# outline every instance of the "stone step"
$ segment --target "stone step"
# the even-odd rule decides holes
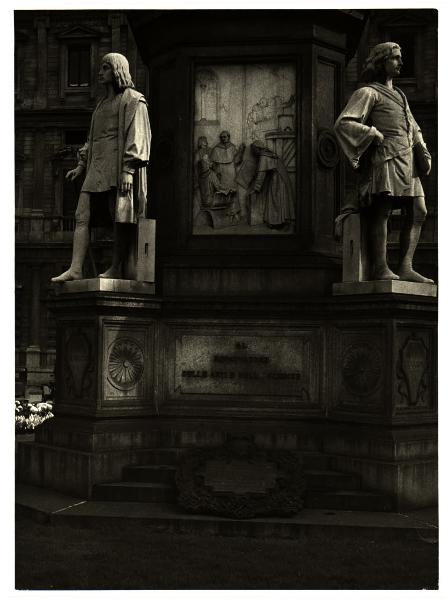
[[[305,471],[305,476],[307,488],[313,490],[360,489],[360,481],[358,476],[324,469],[312,469],[306,468],[311,464],[316,465],[320,464],[325,466],[326,462],[319,456],[304,457]],[[146,464],[144,465],[130,465],[123,468],[123,481],[128,482],[134,482],[163,483],[169,485],[174,485],[176,469],[176,464]]]
[[[384,494],[357,490],[319,491],[311,491],[306,492],[305,503],[305,507],[312,509],[324,509],[377,512],[389,512],[394,510],[393,500]]]
[[[361,486],[360,478],[357,475],[327,470],[305,470],[305,477],[307,489],[316,491],[335,490],[359,490]]]
[[[181,458],[187,450],[184,448],[159,448],[146,451],[145,454],[146,464],[155,466],[162,465],[167,465],[176,466]]]
[[[302,459],[304,468],[307,470],[321,470],[323,471],[330,470],[331,462],[331,457],[322,453],[316,452],[304,452],[299,454]]]
[[[255,519],[239,520],[208,515],[189,515],[176,504],[140,502],[108,502],[92,500],[84,501],[80,498],[67,496],[43,487],[18,484],[16,490],[16,513],[32,515],[37,522],[76,527],[95,527],[99,525],[116,528],[118,523],[135,523],[149,531],[177,534],[208,535],[260,538],[295,539],[318,539],[324,544],[330,544],[334,538],[361,541],[381,540],[386,542],[391,539],[400,540],[415,546],[417,540],[437,542],[437,508],[402,513],[378,511],[364,511],[305,508],[296,515],[288,519],[277,517],[263,517]]]
[[[174,484],[176,469],[176,465],[168,465],[159,464],[155,465],[131,465],[123,468],[123,481],[128,482],[143,482],[162,483],[173,486]]]
[[[147,450],[145,453],[145,463],[148,465],[177,465],[183,456],[190,450],[186,448],[176,448],[162,448]],[[308,469],[315,469],[328,470],[331,464],[331,457],[325,454],[318,452],[304,451],[306,452],[299,452],[303,462],[304,467]]]
[[[111,483],[107,483],[95,485],[93,489],[92,496],[92,500],[118,501],[131,502],[175,502],[176,494],[174,487],[162,483],[158,483],[127,481],[128,482]]]

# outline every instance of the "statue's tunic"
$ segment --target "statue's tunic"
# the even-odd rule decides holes
[[[82,187],[82,191],[89,192],[103,192],[111,189],[117,187],[118,177],[117,169],[118,167],[117,155],[118,149],[118,114],[119,104],[121,100],[122,94],[119,94],[111,99],[106,98],[100,102],[93,116],[91,130],[92,134],[89,141],[90,145],[91,159],[84,183]]]
[[[233,143],[230,142],[226,144],[221,143],[216,145],[212,150],[210,156],[210,160],[215,166],[216,171],[219,175],[221,188],[225,190],[236,189],[236,184],[235,180],[236,176],[235,162],[240,162],[240,153]]]
[[[396,197],[412,197],[425,195],[415,167],[412,147],[419,142],[424,143],[420,129],[411,113],[407,100],[403,92],[397,88],[391,89],[381,83],[372,83],[355,91],[335,124],[335,132],[342,149],[354,168],[359,169],[361,157],[366,163],[360,171],[360,180],[359,192],[361,204],[370,204],[372,194],[385,194]],[[376,129],[384,135],[384,142],[377,144]]]
[[[88,171],[81,191],[94,193],[117,189],[117,197],[115,221],[125,223],[136,223],[138,216],[144,216],[146,207],[146,194],[147,190],[146,169],[149,159],[151,135],[146,101],[143,95],[131,88],[128,88],[111,100],[103,99],[97,106],[92,116],[89,139],[80,151],[79,163]],[[133,174],[133,193],[125,197],[119,193],[119,178],[122,172]]]

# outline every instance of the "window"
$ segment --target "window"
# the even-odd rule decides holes
[[[88,87],[90,84],[90,71],[91,67],[90,54],[90,45],[84,46],[73,46],[68,48],[68,67],[67,71],[68,77],[68,87],[72,88],[83,87]]]
[[[82,25],[77,25],[61,31],[56,35],[59,42],[59,97],[62,103],[66,102],[76,104],[80,98],[80,93],[94,105],[97,94],[97,86],[95,74],[98,60],[98,49],[101,32]]]

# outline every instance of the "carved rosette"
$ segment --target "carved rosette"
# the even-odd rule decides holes
[[[346,348],[342,358],[342,378],[347,389],[354,394],[358,396],[367,396],[372,394],[377,390],[381,383],[382,375],[382,364],[380,352],[378,348],[369,344],[356,343],[351,345]]]
[[[110,345],[107,367],[107,377],[109,382],[116,388],[120,390],[128,390],[133,388],[137,385],[141,378],[144,370],[144,354],[141,348],[135,340],[126,338],[118,338]]]
[[[428,396],[427,392],[429,385],[428,381],[429,361],[429,352],[423,340],[415,334],[411,334],[405,341],[399,352],[399,358],[396,371],[398,382],[399,406],[419,407],[428,405]]]
[[[336,167],[340,159],[340,152],[338,143],[336,137],[332,131],[328,129],[323,129],[318,133],[317,144],[317,153],[318,159],[321,165],[326,168],[332,168]]]

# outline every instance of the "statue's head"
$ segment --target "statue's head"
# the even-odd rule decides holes
[[[107,64],[111,66],[114,87],[119,91],[122,91],[127,88],[134,88],[134,84],[130,73],[128,60],[122,54],[116,53],[107,53],[102,60],[102,64]]]
[[[371,51],[366,61],[365,61],[361,75],[361,80],[368,83],[376,81],[381,83],[385,82],[388,77],[394,77],[399,76],[402,64],[401,49],[397,43],[391,42],[385,42],[375,46]]]
[[[223,130],[219,135],[220,141],[225,144],[229,142],[230,142],[230,135],[229,131],[225,130]]]
[[[208,140],[206,136],[200,136],[198,139],[198,148],[204,148],[208,147]]]

